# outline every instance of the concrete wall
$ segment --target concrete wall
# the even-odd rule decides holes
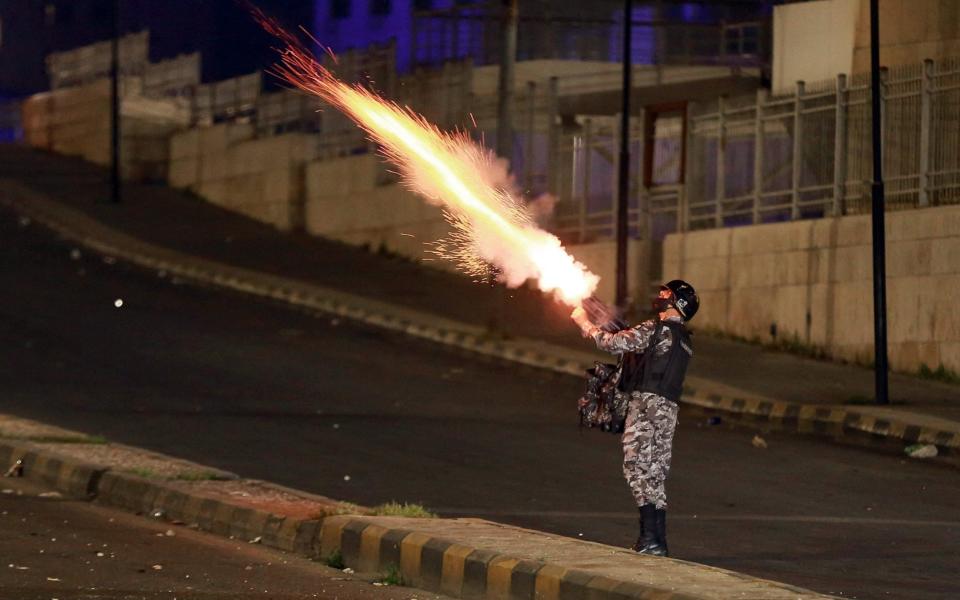
[[[32,146],[71,156],[77,156],[99,165],[109,165],[111,156],[110,85],[107,79],[80,86],[60,89],[32,96],[23,103],[22,114],[25,141]],[[183,126],[188,118],[184,107],[174,101],[148,99],[139,94],[140,80],[128,77],[123,83],[121,110],[121,143],[122,177],[136,181],[162,181],[166,179],[169,156],[168,141],[171,132]]]
[[[306,185],[305,227],[308,233],[342,241],[354,245],[385,249],[416,260],[427,260],[429,265],[450,269],[451,265],[430,255],[428,243],[436,241],[449,233],[450,229],[438,207],[429,204],[397,183],[377,183],[384,181],[385,168],[379,156],[370,154],[313,162],[306,168]]]
[[[566,77],[589,76],[601,73],[618,73],[619,63],[614,62],[592,61],[558,60],[543,59],[535,60],[517,61],[515,68],[515,86],[520,91],[529,80],[544,83],[552,77]],[[486,65],[473,68],[472,83],[472,93],[477,96],[486,96],[495,98],[497,93],[499,77],[499,65]]]
[[[821,347],[834,358],[865,362],[873,359],[873,338],[871,229],[869,216],[845,217],[674,234],[665,241],[663,266],[665,278],[682,277],[695,285],[703,303],[694,324],[746,337],[772,342],[771,325],[776,325],[777,338]],[[940,365],[960,372],[960,312],[956,306],[960,280],[960,206],[945,206],[887,214],[888,330],[891,367],[912,372],[924,364],[934,369]]]
[[[217,125],[186,130],[173,135],[170,141],[170,166],[169,185],[190,190],[212,203],[274,226],[284,231],[303,228],[304,175],[306,163],[317,156],[317,136],[298,133],[255,139],[253,125],[241,123],[225,123]]]
[[[453,270],[452,264],[430,254],[431,244],[448,235],[450,228],[438,207],[429,204],[397,183],[378,184],[386,170],[381,159],[375,155],[362,155],[346,158],[313,162],[306,168],[306,232],[316,235],[374,249],[382,248],[437,268]],[[615,292],[615,244],[611,241],[567,247],[572,255],[602,278],[596,295],[607,301],[613,301]],[[649,283],[640,275],[648,272],[648,252],[645,244],[633,240],[628,249],[628,267],[631,274],[628,289],[631,296],[645,302]]]
[[[960,3],[955,0],[880,0],[880,60],[882,65],[892,67],[909,64],[916,64],[925,59],[937,59],[960,56]],[[870,58],[869,0],[860,0],[853,66],[854,71],[869,71]]]
[[[616,244],[612,241],[602,241],[593,243],[567,246],[567,251],[601,278],[595,294],[600,299],[611,304],[615,303],[616,281]],[[628,246],[628,280],[627,291],[634,304],[642,308],[647,307],[650,286],[647,280],[649,253],[647,244],[636,240],[630,240]]]
[[[787,93],[793,90],[796,82],[801,80],[809,82],[832,79],[839,73],[851,74],[861,0],[820,0],[820,1],[781,5],[774,8],[772,84],[773,93]]]

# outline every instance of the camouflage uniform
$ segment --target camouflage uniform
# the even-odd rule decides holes
[[[658,510],[667,508],[665,482],[669,472],[672,453],[672,440],[676,428],[678,408],[676,403],[656,394],[636,391],[631,394],[624,432],[622,438],[624,457],[623,472],[638,505],[653,504]],[[664,328],[660,335],[656,348],[649,348],[655,333],[655,322],[651,320],[632,328],[613,333],[604,332],[598,328],[591,328],[585,333],[593,338],[600,349],[618,355],[630,352],[655,351],[658,355],[668,352],[672,345],[672,336],[669,328]]]

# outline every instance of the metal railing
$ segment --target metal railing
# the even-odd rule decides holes
[[[656,186],[630,192],[642,219],[629,223],[633,231],[656,240],[671,232],[869,212],[872,171],[869,73],[811,83],[798,82],[793,93],[772,96],[767,92],[691,105],[686,113],[685,182],[682,186]],[[882,75],[883,156],[888,210],[960,203],[960,59],[944,59],[885,70]],[[594,127],[560,139],[558,171],[561,183],[571,170],[580,178],[575,183],[556,186],[562,210],[555,223],[558,234],[571,241],[588,241],[612,236],[614,224],[612,220],[615,187],[610,183],[612,164],[595,150],[585,154],[584,148],[605,148],[608,156],[613,150],[614,130]],[[635,138],[632,156],[652,151]],[[588,161],[585,170],[577,161]]]
[[[686,227],[691,229],[868,212],[872,165],[869,75],[859,74],[849,78],[841,74],[836,80],[805,84],[799,81],[793,94],[771,97],[761,92],[754,98],[720,99],[713,104],[697,106],[689,117],[687,192],[691,215]],[[888,210],[960,202],[960,156],[957,132],[960,127],[960,60],[943,60],[885,70],[882,75],[883,155]]]

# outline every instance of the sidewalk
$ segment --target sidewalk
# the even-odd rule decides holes
[[[459,276],[302,234],[287,235],[163,186],[126,185],[124,203],[116,207],[101,202],[106,193],[104,171],[81,162],[14,146],[0,146],[0,201],[55,228],[64,236],[94,245],[110,238],[99,250],[132,251],[128,259],[151,268],[170,268],[191,263],[179,273],[192,279],[326,311],[509,360],[575,374],[599,356],[577,332],[564,307],[529,289],[511,290],[503,314],[510,341],[491,340],[484,334],[491,315],[498,313],[499,292]],[[873,372],[860,367],[808,359],[743,343],[698,334],[685,402],[783,427],[838,435],[854,432],[938,445],[943,450],[960,449],[960,387],[898,374],[890,376],[892,407],[880,408],[863,403],[873,391]]]
[[[246,480],[193,463],[84,436],[80,433],[0,414],[0,475],[9,472],[12,478],[0,478],[0,506],[1,548],[8,571],[0,571],[0,593],[8,586],[20,592],[17,598],[83,597],[128,598],[117,587],[159,598],[161,590],[187,598],[214,597],[203,593],[221,584],[236,597],[301,598],[311,591],[324,598],[395,600],[431,597],[418,590],[388,589],[369,594],[360,586],[334,579],[330,570],[304,564],[297,556],[353,568],[374,581],[390,579],[425,590],[468,600],[618,600],[652,598],[667,600],[825,600],[831,596],[731,571],[678,560],[640,555],[633,551],[481,520],[374,516],[366,509],[260,481]],[[109,520],[106,513],[63,503],[51,513],[47,506],[15,494],[34,491],[38,485],[72,498],[95,500],[97,504],[149,516],[151,521],[130,519],[126,514]],[[194,528],[232,539],[228,544],[195,536]],[[270,561],[265,552],[250,549],[250,543],[286,551]],[[97,587],[98,595],[66,593],[77,587]]]

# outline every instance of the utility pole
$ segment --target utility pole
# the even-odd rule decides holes
[[[879,55],[879,27],[878,0],[871,0],[870,5],[872,129],[873,178],[871,189],[872,195],[873,288],[874,298],[875,374],[875,392],[877,404],[888,404],[887,308],[886,304],[885,239],[885,204],[882,165],[883,156],[882,149],[881,89]]]
[[[501,0],[503,28],[502,32],[498,87],[498,112],[496,146],[497,155],[509,163],[513,158],[513,114],[515,79],[515,69],[518,28],[518,0]],[[490,322],[490,329],[494,332],[504,333],[507,296],[507,292],[504,286],[500,285],[497,290],[495,304]]]
[[[110,201],[113,205],[121,202],[120,185],[120,108],[119,85],[119,49],[120,27],[120,0],[113,0],[111,43],[111,146]]]
[[[496,149],[499,156],[508,160],[512,159],[513,145],[513,115],[515,70],[518,22],[518,0],[502,0],[503,22],[498,92],[498,115]]]
[[[629,208],[630,126],[630,100],[632,85],[632,0],[625,0],[623,31],[623,61],[621,115],[617,205],[616,234],[616,305],[622,309],[626,309],[628,290],[628,256],[627,252]]]

